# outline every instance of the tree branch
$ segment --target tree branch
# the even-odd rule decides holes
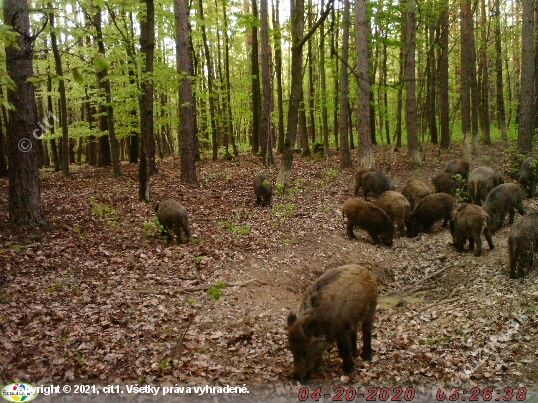
[[[318,20],[310,29],[300,42],[295,46],[294,45],[293,50],[300,48],[306,43],[319,27],[326,19],[331,11],[333,7],[333,4],[334,0],[330,0],[327,4],[325,11],[323,13]]]

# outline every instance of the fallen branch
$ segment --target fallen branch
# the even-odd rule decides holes
[[[415,291],[419,291],[418,290],[423,287],[419,287],[420,284],[437,276],[447,270],[453,267],[454,266],[450,265],[444,267],[436,272],[422,279],[403,290],[403,292],[396,292],[389,294],[388,295],[388,296],[399,295],[403,296]]]
[[[142,294],[168,294],[166,293],[178,294],[194,292],[201,291],[206,291],[216,287],[213,283],[212,285],[202,285],[200,286],[187,288],[187,287],[175,290],[165,290],[149,289],[145,289],[131,290],[135,293]],[[232,287],[243,287],[254,282],[259,282],[257,283],[264,285],[268,284],[257,279],[252,279],[242,283],[227,283],[225,288]]]

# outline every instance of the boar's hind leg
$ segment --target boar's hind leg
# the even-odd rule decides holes
[[[486,229],[485,234],[484,232],[489,248],[491,249],[489,250],[494,249],[495,246],[494,246],[491,235],[488,229]]]
[[[481,237],[477,237],[475,241],[477,245],[477,248],[474,254],[476,256],[480,256],[482,251],[482,242]],[[471,240],[473,238],[470,238],[470,242]]]
[[[359,356],[358,355],[357,340],[357,335],[356,333],[352,333],[351,335],[351,339],[352,353],[353,357]]]
[[[347,228],[347,236],[351,239],[356,239],[356,237],[353,230],[354,226],[353,223],[352,223],[348,221]]]
[[[343,372],[346,374],[352,374],[354,370],[354,366],[353,355],[352,356],[353,349],[351,341],[351,337],[347,334],[342,334],[337,340],[337,344],[340,355],[343,361]]]
[[[361,327],[362,333],[362,341],[363,345],[362,347],[361,358],[367,361],[371,361],[373,352],[371,347],[371,343],[372,325],[373,318],[369,318],[364,320]]]

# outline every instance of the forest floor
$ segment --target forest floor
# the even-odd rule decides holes
[[[462,384],[462,388],[494,386],[535,388],[538,380],[538,271],[514,281],[508,275],[507,239],[510,229],[507,224],[493,236],[496,247],[477,258],[471,252],[458,253],[452,246],[449,232],[437,225],[433,232],[413,239],[396,237],[393,247],[374,246],[365,232],[357,229],[358,241],[347,240],[340,207],[353,192],[353,169],[340,170],[338,154],[325,161],[321,157],[295,158],[291,188],[275,194],[271,208],[257,207],[252,188],[253,176],[262,171],[260,159],[246,154],[233,161],[203,161],[198,165],[199,188],[180,184],[178,160],[158,161],[159,173],[152,178],[152,204],[138,202],[137,166],[122,163],[123,177],[114,180],[111,169],[72,166],[71,178],[43,169],[42,196],[48,224],[31,230],[8,227],[8,180],[0,180],[0,382],[20,381],[34,383],[120,385],[246,386],[254,399],[296,401],[301,386],[291,379],[292,356],[287,347],[286,318],[291,309],[296,311],[305,288],[328,268],[355,262],[369,266],[383,284],[377,312],[373,342],[374,360],[369,363],[356,359],[356,372],[345,386],[341,381],[341,362],[335,346],[312,381],[310,392],[320,384],[324,393],[334,393],[335,387],[410,387],[432,389]],[[407,167],[405,149],[393,154],[388,146],[375,146],[377,168],[386,173],[400,191],[409,179],[429,180],[444,169],[445,162],[460,155],[457,147],[441,156],[433,145],[425,150],[423,168],[415,171]],[[189,214],[193,239],[189,244],[167,244],[156,232],[154,203],[167,197],[181,200]],[[513,155],[500,144],[484,147],[471,163],[471,168],[488,164],[501,171],[508,181]],[[227,283],[218,301],[205,292],[219,282]],[[525,200],[527,212],[538,211],[538,199]],[[276,179],[277,166],[265,171],[270,178]]]

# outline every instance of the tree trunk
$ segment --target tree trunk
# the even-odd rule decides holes
[[[262,90],[262,104],[261,127],[261,134],[260,138],[265,141],[265,145],[261,148],[265,150],[264,158],[265,166],[274,165],[275,162],[273,157],[271,139],[271,101],[272,97],[270,64],[269,29],[268,4],[268,0],[260,0],[261,36]]]
[[[140,138],[138,128],[136,124],[138,115],[137,108],[134,106],[130,113],[132,121],[131,131],[131,135],[129,137],[129,162],[133,164],[138,163],[139,157],[139,150]],[[136,82],[134,66],[130,59],[128,62],[128,67],[129,81],[130,85],[134,86]]]
[[[112,105],[111,86],[108,76],[108,69],[101,66],[97,70],[97,78],[99,90],[104,91],[106,105],[100,102],[99,111],[101,115],[99,119],[99,127],[102,132],[108,131],[108,136],[100,136],[101,154],[100,166],[105,166],[112,165],[115,178],[121,175],[119,156],[119,143],[116,137],[115,130],[114,110]],[[96,29],[96,33],[98,48],[100,57],[105,58],[105,49],[102,31],[101,15],[101,11],[100,7],[96,7],[96,12],[93,23]]]
[[[55,62],[55,69],[56,75],[60,78],[58,91],[60,96],[60,114],[61,118],[60,121],[62,128],[62,156],[61,163],[62,171],[65,177],[69,177],[69,136],[68,131],[67,108],[67,104],[65,84],[63,76],[63,71],[60,53],[58,47],[54,23],[54,13],[50,11],[49,15],[51,44]],[[49,1],[48,6],[52,10],[52,5]]]
[[[470,0],[463,0],[461,4],[461,65],[461,103],[462,129],[464,137],[464,145],[463,158],[469,161],[471,150],[471,94],[470,92],[471,88],[472,60],[470,56],[471,50],[470,38],[473,32],[472,25],[472,13]]]
[[[488,24],[486,12],[486,0],[480,0],[481,14],[481,41],[482,41],[480,53],[480,78],[481,82],[480,89],[480,123],[483,139],[486,145],[491,145],[490,121],[489,116],[489,88],[488,79],[489,75],[488,56],[487,52],[488,48]]]
[[[190,47],[190,32],[189,23],[188,0],[175,0],[174,5],[175,22],[176,44],[176,61],[178,73],[180,77],[180,105],[179,109],[180,123],[180,148],[181,170],[181,178],[183,182],[191,184],[198,184],[196,169],[196,128],[194,120],[192,118],[196,113],[195,103],[192,85],[193,68],[192,63],[192,55]]]
[[[447,3],[444,2],[440,17],[440,42],[439,73],[439,103],[440,115],[441,137],[440,149],[448,149],[451,143],[450,122],[449,93],[449,11],[449,7]]]
[[[8,89],[8,102],[14,106],[9,112],[7,130],[9,141],[9,218],[12,225],[26,225],[35,226],[45,223],[41,198],[41,185],[38,167],[37,142],[32,134],[37,128],[36,102],[34,89],[34,85],[27,80],[33,77],[33,54],[30,42],[24,40],[23,36],[18,36],[14,45],[5,46],[6,64],[7,73],[17,88]],[[29,32],[29,13],[27,0],[4,0],[4,21],[12,21],[14,14],[18,11],[18,30],[24,32]]]
[[[534,22],[534,0],[522,0],[522,51],[521,88],[518,150],[522,153],[527,153],[532,151],[533,136],[535,131],[534,121],[536,112],[534,109],[535,103],[534,95],[535,88],[534,84],[535,64],[535,40],[534,35],[535,31]]]
[[[140,128],[141,144],[141,148],[139,170],[139,201],[150,202],[150,176],[151,172],[150,161],[150,139],[153,134],[154,90],[153,81],[155,34],[155,21],[154,4],[153,0],[145,0],[146,8],[146,15],[140,19],[140,49],[145,58],[142,68],[144,78],[141,83],[142,91],[139,102],[140,106],[141,130]]]
[[[407,0],[404,7],[405,13],[405,21],[404,70],[404,76],[406,91],[406,117],[408,148],[408,155],[409,161],[412,167],[418,167],[422,165],[421,157],[419,148],[420,146],[418,137],[417,116],[416,86],[415,79],[415,63],[416,41],[416,0]]]
[[[349,96],[349,78],[348,71],[349,49],[350,21],[350,0],[344,0],[344,7],[342,21],[343,27],[340,70],[340,93],[339,97],[340,103],[340,115],[339,126],[341,150],[341,168],[349,168],[353,167],[350,153],[349,144],[349,130],[350,132],[348,108]]]
[[[357,53],[357,66],[359,93],[359,105],[358,109],[359,117],[359,124],[358,128],[360,141],[359,154],[359,165],[364,168],[374,167],[374,158],[371,145],[370,100],[371,85],[370,80],[369,39],[370,28],[368,22],[366,7],[367,0],[357,0],[355,4],[356,45]]]
[[[278,120],[277,150],[279,154],[283,154],[284,134],[285,131],[284,126],[283,90],[282,81],[282,54],[281,35],[279,17],[279,0],[276,0],[276,4],[273,8],[274,12],[273,19],[273,33],[275,57],[275,70],[277,86],[277,98]]]
[[[234,133],[233,117],[231,103],[231,96],[230,73],[230,47],[228,31],[228,21],[226,9],[227,1],[223,0],[223,13],[224,27],[225,49],[225,80],[226,102],[226,119],[227,133],[229,137],[229,141],[231,142],[234,154],[237,157],[239,153],[236,143]]]
[[[396,118],[395,141],[395,151],[399,150],[402,146],[402,128],[403,124],[402,120],[403,97],[404,79],[404,63],[405,65],[403,47],[401,47],[399,54],[399,63],[398,84],[397,99]],[[401,40],[404,41],[404,35],[403,28],[402,26]]]
[[[252,79],[251,77],[252,95],[252,152],[256,154],[259,152],[261,139],[261,103],[260,80],[259,57],[258,32],[258,28],[256,24],[253,24],[252,29],[251,69]],[[252,0],[252,14],[257,21],[258,17],[257,0]]]
[[[304,0],[290,0],[290,13],[292,36],[291,61],[291,89],[289,101],[287,129],[284,145],[284,150],[282,158],[280,170],[277,179],[277,184],[284,185],[289,185],[292,171],[294,146],[297,134],[298,116],[302,82],[303,47],[301,44],[304,32]]]
[[[320,90],[321,92],[320,97],[322,117],[322,132],[324,148],[324,158],[329,158],[329,126],[328,121],[327,98],[326,73],[325,68],[325,37],[324,22],[320,26],[320,40],[319,44],[320,56],[320,62],[319,66],[320,72]],[[321,0],[322,10],[324,6],[324,0]]]
[[[4,125],[8,122],[4,122],[2,117],[0,113],[0,177],[7,177],[8,175],[8,167],[7,163],[5,141],[6,137],[4,133]]]

